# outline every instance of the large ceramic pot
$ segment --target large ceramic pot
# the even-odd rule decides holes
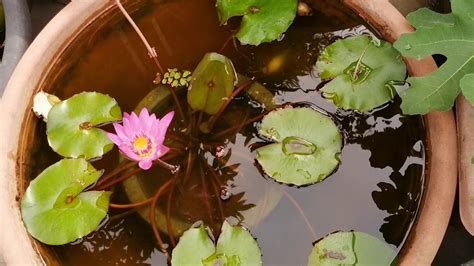
[[[19,201],[26,187],[24,173],[25,156],[28,152],[27,147],[32,138],[31,119],[34,119],[30,111],[34,94],[40,89],[46,89],[45,85],[48,81],[43,78],[51,74],[53,66],[62,65],[67,66],[68,58],[63,54],[73,43],[80,34],[94,34],[89,26],[104,25],[111,20],[117,19],[117,11],[113,1],[82,0],[72,2],[47,26],[30,47],[15,71],[1,100],[0,118],[2,122],[0,132],[0,209],[3,216],[0,220],[1,225],[0,240],[1,249],[7,263],[14,265],[31,265],[60,263],[50,258],[48,253],[28,235],[22,222],[19,207]],[[409,238],[404,247],[400,261],[401,265],[430,265],[443,238],[449,219],[454,199],[457,173],[455,165],[457,161],[456,130],[452,111],[442,113],[430,113],[425,118],[428,142],[427,155],[427,174],[423,198],[418,216]],[[400,34],[412,30],[407,21],[388,0],[347,0],[342,1],[351,8],[390,41],[396,40]],[[436,69],[433,59],[414,61],[406,59],[411,75],[424,75]]]

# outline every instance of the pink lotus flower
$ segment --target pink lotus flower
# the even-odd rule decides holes
[[[123,126],[116,122],[113,125],[117,134],[107,133],[110,140],[118,146],[122,154],[123,154],[131,160],[139,162],[139,167],[145,170],[150,169],[154,161],[157,160],[169,151],[170,149],[163,144],[167,130],[174,116],[174,112],[171,112],[165,115],[161,120],[156,118],[155,114],[150,115],[147,109],[143,108],[138,117],[135,113],[128,114],[124,112],[123,121]]]

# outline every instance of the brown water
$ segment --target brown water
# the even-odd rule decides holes
[[[213,134],[193,140],[187,154],[170,162],[182,165],[175,186],[158,203],[157,213],[162,213],[159,228],[164,232],[168,231],[166,216],[172,221],[172,231],[179,231],[201,219],[217,234],[223,217],[236,224],[249,227],[261,247],[264,265],[305,265],[313,242],[332,232],[343,230],[363,231],[385,241],[395,249],[401,248],[416,214],[422,191],[424,162],[424,132],[421,118],[400,116],[399,99],[368,114],[360,114],[338,111],[315,90],[321,83],[313,66],[324,47],[339,38],[363,32],[363,28],[351,28],[361,23],[352,19],[347,11],[335,9],[333,1],[322,1],[313,17],[298,18],[280,41],[255,47],[241,46],[236,42],[227,42],[239,20],[234,20],[226,26],[218,26],[214,0],[177,0],[173,1],[146,1],[149,5],[132,14],[152,45],[156,46],[160,61],[165,68],[194,69],[206,52],[220,52],[231,58],[239,73],[254,77],[274,93],[280,103],[304,101],[330,113],[346,137],[339,169],[321,184],[301,188],[291,187],[279,184],[261,174],[255,164],[252,145],[260,141],[253,126],[243,127],[238,133],[216,138],[216,133],[256,116],[264,111],[258,103],[240,96],[229,108]],[[109,94],[117,100],[124,111],[131,111],[155,86],[151,81],[155,78],[156,68],[149,59],[141,43],[127,23],[122,20],[112,20],[106,29],[92,30],[78,37],[77,44],[65,52],[67,60],[58,62],[45,80],[45,89],[65,98],[83,90],[98,91]],[[166,264],[166,259],[157,247],[156,240],[148,223],[137,213],[121,218],[122,210],[112,210],[108,220],[94,233],[69,245],[53,248],[58,258],[67,265],[127,264]],[[44,125],[39,124],[35,131],[38,137],[27,160],[35,162],[27,172],[31,179],[59,158],[47,148]],[[140,197],[130,192],[131,181],[146,197],[156,193],[157,187],[173,176],[158,167],[136,179],[132,179],[125,188],[132,197]],[[119,155],[114,151],[95,165],[111,170],[119,162]],[[128,199],[123,187],[116,187],[112,203],[127,203]],[[187,157],[189,153],[197,155],[190,174],[186,176]],[[175,119],[171,131],[178,135],[183,126]],[[174,107],[170,104],[161,106],[160,113]],[[162,233],[164,240],[171,246],[173,240]],[[216,156],[216,144],[224,156]]]

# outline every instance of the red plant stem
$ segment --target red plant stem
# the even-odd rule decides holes
[[[302,217],[310,232],[313,238],[314,239],[318,239],[316,233],[313,228],[309,220],[305,214],[303,210],[297,201],[285,190],[283,190],[283,192],[284,194],[295,207],[298,211]]]
[[[234,34],[231,34],[227,40],[225,41],[223,45],[219,51],[219,53],[222,53],[228,44],[228,43],[234,39]]]
[[[179,167],[178,166],[169,164],[160,159],[157,159],[155,162],[159,165],[168,170],[172,172],[173,173],[179,170]]]
[[[101,185],[96,188],[98,190],[104,190],[113,186],[133,176],[142,171],[144,171],[140,168],[139,168],[132,171],[131,171],[124,175],[109,182]]]
[[[260,120],[266,115],[270,112],[268,111],[266,112],[261,114],[255,117],[243,122],[243,123],[232,127],[225,130],[213,136],[215,138],[219,138],[226,135],[227,134],[239,129],[246,125],[251,124]]]
[[[171,244],[173,248],[176,246],[176,242],[174,237],[173,236],[173,229],[171,219],[171,203],[173,199],[174,190],[175,186],[175,182],[173,182],[172,187],[171,185],[170,192],[168,197],[167,206],[167,210],[166,217],[167,225],[168,235],[171,241]]]
[[[124,171],[129,169],[137,165],[137,162],[128,162],[118,167],[105,176],[100,179],[96,184],[95,187],[101,186],[102,185],[108,181],[113,177],[119,174]]]
[[[226,217],[225,216],[225,215],[222,203],[220,196],[221,195],[221,191],[218,186],[220,185],[220,182],[219,177],[214,171],[214,169],[207,164],[205,164],[213,177],[213,179],[211,179],[211,181],[216,197],[216,199],[220,214],[221,214],[221,222],[224,222]]]
[[[238,95],[244,90],[250,87],[255,81],[253,80],[248,80],[241,85],[236,89],[234,91],[224,104],[219,110],[210,120],[208,124],[209,129],[212,130],[216,121],[219,119],[225,110],[230,104],[234,98]]]
[[[195,158],[195,154],[194,154],[193,150],[192,150],[188,152],[188,155],[186,169],[185,174],[183,180],[183,184],[185,184],[189,177],[191,172],[194,165]]]
[[[156,223],[156,218],[155,214],[156,206],[157,202],[160,197],[174,181],[176,174],[175,175],[172,179],[171,179],[167,181],[164,185],[160,187],[156,194],[153,196],[150,208],[149,217],[152,228],[159,245],[159,248],[167,257],[169,261],[170,257],[166,249],[165,249],[163,240],[162,240],[158,229]]]
[[[138,210],[134,208],[133,208],[113,216],[110,219],[110,221],[114,221],[120,219],[121,219],[136,212]]]
[[[206,198],[205,202],[208,214],[210,219],[210,223],[212,223],[214,222],[214,218],[212,214],[212,206],[211,206],[208,192],[205,179],[205,174],[201,164],[200,165],[201,181],[204,193],[204,194]]]
[[[153,198],[149,198],[149,199],[136,203],[130,204],[115,204],[111,203],[108,205],[112,208],[122,209],[135,208],[144,206],[150,203],[151,203],[152,199]]]
[[[158,56],[156,52],[155,48],[151,47],[151,46],[144,35],[139,28],[120,2],[120,0],[115,1],[120,10],[134,29],[138,35],[145,46],[148,52],[148,54],[154,61],[158,68],[161,73],[164,73],[164,70],[158,60]]]
[[[175,91],[173,87],[167,86],[167,87],[169,91],[172,96],[178,111],[179,116],[180,116],[182,121],[186,124],[186,120],[187,121],[182,108],[181,107],[179,100]]]

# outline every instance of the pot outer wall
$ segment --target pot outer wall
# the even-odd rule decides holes
[[[45,81],[44,78],[54,63],[58,63],[58,57],[89,24],[106,19],[109,12],[114,8],[112,0],[77,0],[65,7],[41,33],[26,53],[14,73],[0,102],[0,121],[2,121],[0,134],[0,187],[5,190],[0,194],[0,212],[7,214],[0,222],[0,247],[7,263],[13,265],[26,265],[57,264],[54,258],[48,256],[47,252],[41,252],[43,247],[29,237],[22,222],[19,207],[19,200],[26,186],[18,177],[23,162],[21,157],[28,140],[23,134],[23,125],[30,125],[32,117],[30,113],[33,96]],[[402,265],[429,265],[433,259],[440,244],[449,220],[455,193],[456,171],[452,166],[456,163],[456,146],[454,118],[451,112],[429,114],[426,118],[429,139],[436,139],[436,145],[428,144],[428,157],[430,161],[427,167],[429,174],[419,217],[405,246],[401,260]],[[402,15],[386,0],[344,0],[344,2],[376,29],[389,41],[395,41],[401,33],[412,30]],[[421,75],[434,71],[436,67],[431,59],[417,62],[406,60],[412,75]]]

